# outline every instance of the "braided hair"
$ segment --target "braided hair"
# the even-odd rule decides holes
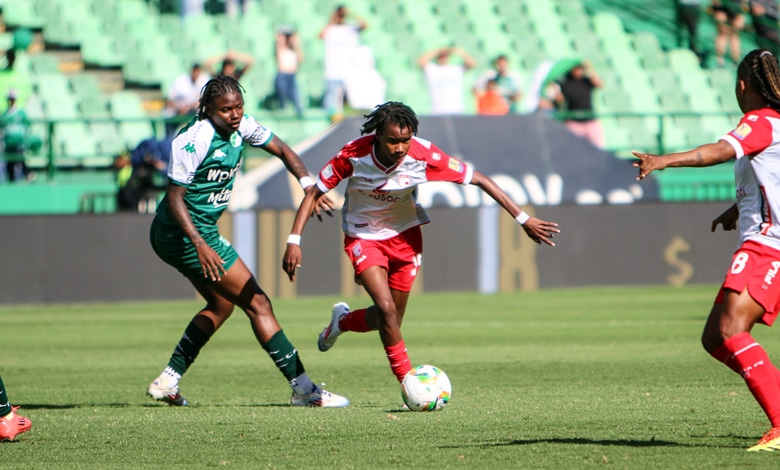
[[[737,71],[737,75],[740,79],[744,80],[766,100],[771,108],[780,111],[780,69],[777,58],[770,51],[762,49],[755,49],[746,55],[739,65]]]
[[[209,80],[204,86],[201,92],[201,98],[198,113],[198,118],[203,119],[207,118],[206,111],[207,106],[214,104],[215,100],[219,97],[227,94],[238,93],[243,96],[244,89],[237,80],[229,76],[221,75]]]
[[[401,128],[410,128],[413,134],[416,135],[418,128],[418,120],[414,111],[408,106],[400,102],[392,101],[376,106],[375,110],[364,116],[367,119],[361,129],[361,135],[365,135],[374,132],[381,132],[390,124],[396,124]]]

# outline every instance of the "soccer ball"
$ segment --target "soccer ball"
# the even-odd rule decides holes
[[[404,401],[411,411],[434,411],[442,409],[450,400],[452,389],[450,381],[447,375],[440,369],[432,365],[422,365],[414,368],[405,375],[401,385],[401,393]]]

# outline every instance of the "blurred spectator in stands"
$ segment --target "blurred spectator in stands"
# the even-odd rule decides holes
[[[238,81],[245,74],[249,71],[254,64],[254,58],[249,54],[233,50],[229,50],[226,54],[212,57],[205,60],[203,65],[207,72],[212,76],[222,75],[229,76]],[[215,73],[214,66],[221,61],[220,70]]]
[[[772,52],[776,55],[780,54],[780,33],[778,23],[780,16],[780,7],[777,0],[750,0],[750,11],[752,23],[756,34],[759,47],[766,49]]]
[[[171,146],[174,136],[163,139],[148,138],[142,141],[132,151],[129,158],[132,170],[129,179],[126,183],[121,196],[126,199],[126,203],[139,212],[144,213],[153,212],[156,208],[156,203],[159,195],[166,189],[168,178],[168,170],[171,154]]]
[[[490,80],[495,80],[495,88],[503,97],[509,108],[509,112],[513,113],[517,111],[517,106],[522,96],[521,89],[521,84],[522,80],[519,73],[509,70],[509,62],[507,56],[502,54],[496,57],[493,64],[494,68],[486,72],[478,79],[474,89],[475,94],[478,96],[487,89],[487,85]]]
[[[6,174],[10,182],[23,180],[32,181],[37,176],[28,167],[25,161],[25,157],[28,147],[30,135],[30,122],[24,110],[16,104],[17,92],[12,89],[7,94],[7,108],[0,116],[0,129],[3,133],[4,157],[6,164]]]
[[[116,204],[117,210],[124,211],[128,210],[137,211],[137,207],[138,201],[137,192],[131,183],[132,171],[132,167],[131,160],[128,153],[124,152],[115,156],[113,162],[113,167],[115,174],[115,180],[117,187]]]
[[[241,16],[248,12],[249,8],[250,0],[226,0],[225,7],[225,12],[228,16],[232,17]]]
[[[605,143],[602,125],[595,115],[592,104],[592,95],[594,90],[603,86],[602,81],[586,60],[571,69],[559,83],[559,93],[555,100],[564,113],[566,126],[574,134],[587,139],[595,146],[601,148],[605,148]]]
[[[279,103],[280,108],[284,109],[288,102],[292,103],[296,113],[299,118],[303,116],[303,110],[300,93],[297,82],[297,74],[299,67],[303,61],[303,56],[298,35],[292,27],[282,27],[276,35],[275,52],[277,72],[275,79],[275,93]]]
[[[717,34],[715,40],[715,50],[717,65],[721,67],[725,66],[725,56],[727,45],[729,46],[730,56],[734,63],[738,63],[741,59],[741,44],[740,33],[744,28],[745,22],[744,13],[746,5],[745,0],[712,0],[712,6],[713,16],[717,23]]]
[[[325,68],[324,75],[326,88],[323,100],[323,106],[332,122],[339,121],[343,116],[343,109],[346,90],[346,80],[354,68],[355,54],[360,43],[359,33],[368,27],[367,21],[353,14],[343,5],[339,5],[333,12],[328,23],[319,33],[319,37],[324,43]],[[348,22],[348,18],[354,21]]]
[[[687,32],[688,48],[696,54],[702,62],[702,56],[697,45],[698,37],[698,28],[701,17],[702,9],[702,0],[675,0],[676,6],[677,36],[677,43],[678,47],[683,47],[684,41],[685,31]]]
[[[166,135],[171,136],[175,134],[176,130],[185,122],[196,115],[198,110],[201,91],[203,87],[210,78],[203,70],[200,64],[195,63],[192,67],[190,73],[186,73],[177,77],[172,84],[168,92],[166,106],[163,112],[163,116],[172,119],[166,125]]]
[[[179,12],[181,17],[185,18],[190,15],[204,14],[205,10],[205,0],[179,0]]]
[[[435,115],[448,114],[463,114],[465,110],[464,97],[464,86],[463,79],[466,71],[476,66],[476,60],[462,49],[458,47],[444,47],[434,49],[421,54],[417,62],[418,66],[424,71],[431,101],[430,113]],[[458,56],[463,63],[450,63],[451,56]]]
[[[353,70],[345,80],[345,85],[348,104],[354,110],[372,112],[376,106],[385,103],[387,86],[386,82],[375,67],[375,62],[373,53],[370,47],[366,45],[360,45],[356,50]]]
[[[510,107],[505,97],[501,93],[496,79],[488,79],[484,89],[475,89],[475,93],[477,100],[477,114],[482,115],[507,115],[510,111]]]

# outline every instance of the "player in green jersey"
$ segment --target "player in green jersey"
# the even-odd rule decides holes
[[[210,338],[230,316],[236,305],[246,312],[256,338],[294,389],[290,404],[298,406],[342,407],[350,403],[346,398],[321,389],[309,379],[296,350],[285,335],[274,315],[270,301],[236,251],[218,232],[216,222],[228,204],[236,174],[240,167],[244,143],[259,147],[282,160],[289,171],[307,188],[314,183],[299,157],[289,146],[250,116],[244,114],[243,88],[234,78],[221,76],[211,80],[204,86],[198,116],[182,129],[172,143],[172,153],[168,171],[169,185],[152,224],[150,236],[152,247],[161,259],[179,270],[193,285],[206,301],[206,305],[190,322],[163,372],[148,387],[147,394],[156,400],[179,406],[186,405],[187,401],[179,392],[178,382]],[[320,199],[318,208],[330,213],[334,204],[328,199]]]

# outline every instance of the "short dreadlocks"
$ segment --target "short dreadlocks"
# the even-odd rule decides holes
[[[414,111],[408,106],[400,102],[390,101],[383,104],[376,106],[375,110],[364,116],[367,120],[361,129],[361,135],[365,135],[374,132],[381,132],[390,124],[397,124],[401,128],[411,128],[413,135],[417,135],[418,125],[418,120]]]
[[[221,75],[209,80],[204,86],[201,93],[201,99],[198,114],[199,119],[206,119],[206,107],[214,103],[217,98],[224,95],[234,93],[238,93],[243,96],[244,89],[237,80],[229,76]]]

